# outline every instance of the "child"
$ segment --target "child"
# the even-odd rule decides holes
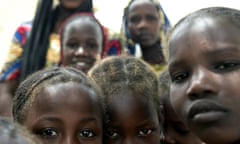
[[[62,68],[49,68],[35,73],[21,83],[16,92],[13,103],[13,115],[14,121],[23,125],[35,135],[45,144],[49,144],[56,143],[60,144],[71,143],[88,143],[101,144],[103,131],[102,124],[103,110],[102,112],[101,92],[98,86],[81,72],[73,68],[67,67]]]
[[[165,47],[166,42],[165,41],[165,36],[170,26],[168,19],[160,5],[158,1],[152,0],[131,0],[128,5],[124,10],[123,23],[123,29],[125,30],[125,34],[127,38],[129,53],[136,56],[141,56],[144,60],[152,65],[157,70],[161,70],[166,63],[166,61],[163,50]],[[138,43],[139,47],[136,47]]]
[[[240,120],[240,104],[240,93],[239,89],[240,81],[240,41],[239,37],[240,31],[240,11],[235,9],[220,7],[211,7],[202,9],[190,14],[178,22],[173,30],[169,40],[169,71],[172,82],[170,95],[171,97],[171,101],[176,111],[185,121],[193,132],[208,144],[230,144],[240,143],[240,125],[238,124]]]
[[[105,31],[101,24],[99,22],[92,14],[88,13],[82,13],[71,16],[65,23],[64,23],[60,38],[61,40],[61,61],[62,65],[67,66],[71,66],[76,68],[86,73],[87,73],[90,68],[98,61],[99,61],[104,54],[102,53],[106,47],[106,40],[107,40]]]
[[[183,122],[177,115],[173,109],[171,104],[170,103],[169,93],[170,89],[170,77],[167,71],[164,71],[160,76],[160,84],[159,82],[160,88],[160,98],[163,104],[164,108],[165,119],[164,122],[164,130],[165,134],[164,143],[167,144],[176,144],[174,143],[181,144],[201,144],[204,142],[201,142],[199,138],[195,136]]]
[[[31,135],[29,133],[26,129],[17,124],[13,123],[10,119],[2,118],[0,118],[0,143],[3,144],[39,144],[35,138]]]
[[[158,82],[157,77],[153,70],[146,63],[139,59],[132,57],[117,56],[113,57],[110,57],[103,60],[99,64],[95,66],[90,70],[89,74],[91,78],[93,78],[102,89],[104,94],[104,100],[106,107],[106,111],[105,128],[105,142],[109,144],[126,143],[138,143],[159,144],[160,141],[161,119],[159,104],[158,87]]]

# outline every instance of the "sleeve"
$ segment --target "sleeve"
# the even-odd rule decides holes
[[[28,36],[32,26],[32,23],[30,22],[25,22],[19,26],[15,32],[7,54],[7,56],[2,68],[0,75],[0,81],[14,80],[18,80],[18,79],[20,75],[21,62],[21,58],[23,51],[23,46],[26,42]]]

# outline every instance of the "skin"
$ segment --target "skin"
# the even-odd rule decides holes
[[[102,32],[99,25],[98,25],[91,19],[87,17],[82,16],[68,24],[65,29],[63,36],[63,64],[66,66],[71,66],[80,70],[86,73],[87,73],[90,68],[97,62],[100,60],[103,43],[103,39]]]
[[[148,47],[154,45],[160,38],[160,22],[159,13],[153,3],[148,0],[137,0],[139,1],[134,1],[129,7],[129,13],[127,18],[128,20],[128,24],[127,26],[132,39],[137,43],[138,43],[143,47]]]
[[[135,94],[129,91],[126,91],[121,94],[114,96],[109,107],[112,110],[109,112],[110,116],[110,121],[106,125],[106,143],[109,144],[145,144],[159,144],[160,140],[160,126],[157,111],[154,107],[143,101],[147,99],[140,98]]]
[[[170,53],[169,70],[172,80],[170,96],[171,94],[171,101],[176,111],[184,120],[189,126],[191,130],[197,134],[202,140],[209,144],[220,144],[239,143],[240,135],[240,125],[238,125],[240,118],[239,108],[240,96],[239,88],[240,82],[240,41],[239,37],[240,29],[231,23],[231,21],[225,21],[212,17],[203,16],[189,22],[182,23],[178,28],[174,30],[170,39]]]
[[[75,9],[79,7],[83,2],[88,1],[86,0],[60,0],[60,1],[65,8],[70,9]]]
[[[26,114],[26,118],[23,125],[35,135],[44,144],[82,144],[80,143],[89,144],[102,144],[102,120],[101,109],[97,101],[97,97],[93,91],[78,83],[73,83],[69,82],[67,83],[62,83],[48,86],[39,93],[36,98],[31,107]]]
[[[198,137],[197,137],[191,132],[187,126],[177,115],[173,109],[170,103],[169,98],[168,99],[166,98],[164,103],[165,121],[164,125],[165,127],[165,139],[164,143],[167,144],[203,144]]]

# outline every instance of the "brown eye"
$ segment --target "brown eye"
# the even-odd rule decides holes
[[[41,129],[41,130],[37,132],[37,136],[38,135],[43,138],[52,138],[58,136],[58,133],[55,129],[51,128],[43,128],[45,129]]]
[[[151,129],[146,129],[148,128],[144,129],[143,129],[139,131],[139,136],[146,136],[152,134],[153,130]]]
[[[97,135],[92,131],[88,129],[84,129],[86,130],[82,130],[80,133],[80,137],[89,138],[91,138]]]

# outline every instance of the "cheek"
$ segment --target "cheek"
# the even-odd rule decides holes
[[[181,87],[175,86],[171,86],[170,91],[170,100],[171,104],[176,112],[182,114],[183,108],[184,110],[185,105],[187,98],[186,100],[184,89]]]

